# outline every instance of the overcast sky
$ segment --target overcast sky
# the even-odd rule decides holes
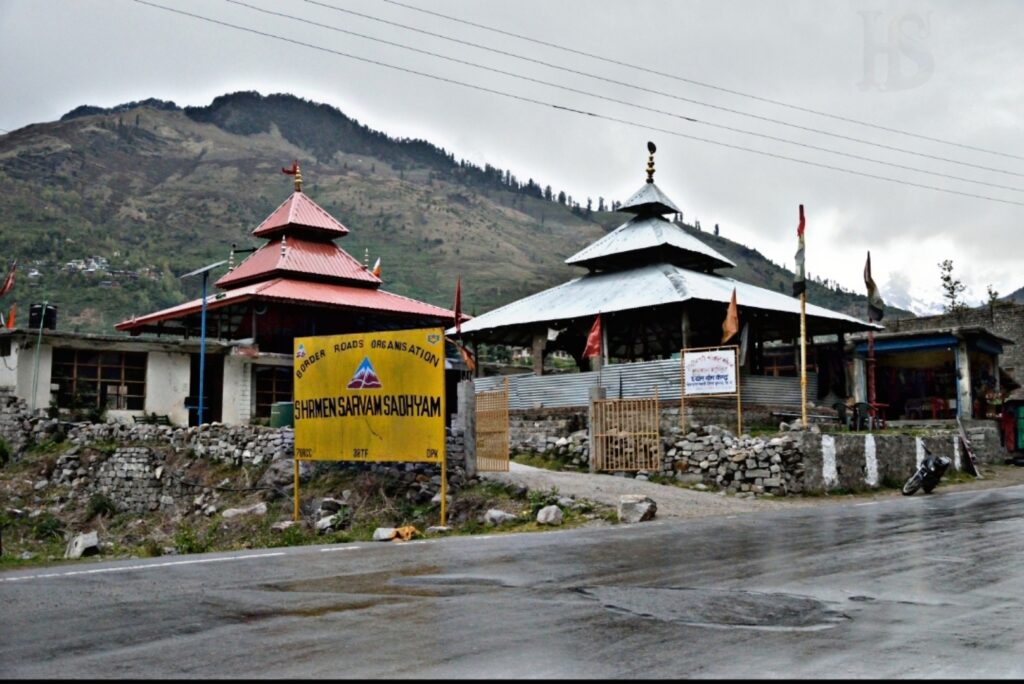
[[[239,0],[306,21],[270,16],[227,0],[145,0],[297,41],[258,35],[125,0],[0,0],[0,129],[55,120],[79,104],[108,106],[151,97],[204,106],[218,95],[239,90],[286,92],[335,106],[361,122],[391,135],[424,138],[470,161],[495,165],[584,199],[624,200],[643,183],[648,139],[658,144],[656,183],[692,219],[793,268],[798,204],[806,205],[807,271],[861,293],[866,252],[871,249],[873,276],[890,303],[908,306],[908,294],[927,302],[941,301],[938,261],[951,258],[971,305],[985,300],[988,284],[1004,295],[1024,285],[1024,137],[1024,3],[1015,0],[942,2],[865,0],[749,2],[644,0],[442,0]],[[313,22],[534,79],[529,81],[309,24]],[[456,38],[461,44],[396,25]],[[409,9],[424,8],[461,21]]]

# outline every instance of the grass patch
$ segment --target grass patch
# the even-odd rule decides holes
[[[566,462],[553,456],[531,453],[516,453],[511,456],[511,459],[518,463],[529,466],[554,471],[559,471],[564,469]]]

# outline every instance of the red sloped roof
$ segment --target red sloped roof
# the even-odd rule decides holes
[[[285,243],[285,254],[281,254],[281,239],[277,238],[264,245],[251,255],[237,267],[216,281],[215,286],[229,290],[257,280],[267,280],[275,277],[286,276],[290,273],[317,276],[340,281],[353,281],[380,285],[381,280],[375,276],[360,262],[332,242],[321,242],[288,236]]]
[[[254,284],[227,291],[207,299],[207,311],[247,301],[252,299],[277,301],[342,308],[447,318],[454,318],[453,311],[381,290],[334,283],[309,282],[279,278]],[[123,321],[115,325],[116,330],[125,331],[183,317],[200,312],[202,305],[201,298],[190,302],[149,314]]]
[[[268,237],[286,228],[291,227],[313,231],[335,237],[340,237],[347,234],[349,230],[315,202],[305,194],[300,191],[295,191],[269,216],[253,231],[253,235],[259,237]]]

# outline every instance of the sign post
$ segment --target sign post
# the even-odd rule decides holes
[[[294,404],[296,493],[298,486],[298,460],[328,460],[362,462],[426,462],[441,466],[441,525],[446,521],[446,462],[443,328],[431,328],[298,338],[294,339]],[[298,494],[294,509],[298,517]]]
[[[738,359],[739,347],[735,345],[726,346],[684,349],[681,354],[682,376],[680,399],[680,412],[681,428],[686,431],[685,402],[687,397],[736,397],[737,405],[737,437],[742,433],[742,414]]]

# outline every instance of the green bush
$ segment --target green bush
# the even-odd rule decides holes
[[[44,513],[39,516],[31,520],[31,533],[34,538],[41,541],[53,539],[61,539],[63,532],[63,523],[56,517],[49,513]]]
[[[211,546],[211,541],[207,535],[201,538],[196,530],[190,524],[183,524],[173,536],[174,546],[179,554],[203,553],[210,550]]]
[[[557,487],[552,487],[549,491],[545,492],[539,490],[529,491],[528,498],[531,510],[531,516],[535,518],[539,511],[543,508],[550,505],[556,505],[559,497],[559,493]]]
[[[116,506],[110,498],[103,494],[99,493],[95,493],[90,498],[87,505],[87,520],[91,520],[98,516],[111,516],[117,513]]]

